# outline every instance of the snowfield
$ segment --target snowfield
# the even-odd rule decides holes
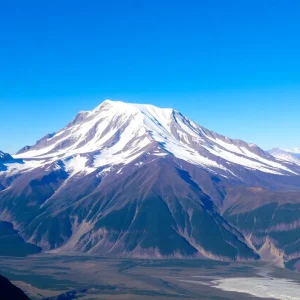
[[[249,294],[261,298],[270,298],[282,300],[299,300],[300,290],[300,285],[296,282],[285,279],[274,278],[248,277],[244,278],[229,278],[217,280],[212,283],[217,288],[226,291],[236,292]]]

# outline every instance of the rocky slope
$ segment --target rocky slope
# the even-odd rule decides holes
[[[13,224],[6,222],[0,221],[0,256],[7,256],[22,257],[38,253],[42,250],[41,249],[35,245],[25,242],[23,238],[20,235],[18,231],[14,230],[13,225]]]
[[[80,112],[73,121],[57,133],[47,135],[32,146],[26,146],[10,161],[3,163],[3,169],[0,173],[0,220],[12,223],[26,241],[37,245],[47,251],[64,252],[77,251],[105,255],[115,255],[141,257],[205,257],[223,260],[252,260],[261,257],[269,259],[278,258],[283,262],[298,256],[298,247],[296,235],[292,230],[298,230],[297,216],[300,184],[300,165],[276,158],[255,145],[222,136],[195,123],[173,109],[162,109],[149,105],[130,104],[121,102],[106,101],[92,111]],[[292,236],[285,240],[287,232]],[[293,211],[293,215],[288,214],[289,209]]]

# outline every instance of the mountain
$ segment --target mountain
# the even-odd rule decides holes
[[[274,148],[268,151],[268,152],[273,156],[279,159],[287,161],[298,164],[300,164],[300,150],[299,148],[289,149]]]
[[[65,128],[53,134],[49,134],[42,138],[34,145],[24,147],[13,157],[14,161],[5,162],[5,170],[0,172],[0,220],[12,223],[26,242],[34,244],[46,251],[63,253],[72,251],[106,255],[141,257],[205,257],[222,260],[253,260],[261,258],[283,263],[300,256],[300,247],[298,240],[300,200],[298,196],[300,188],[300,165],[276,158],[256,145],[226,137],[202,127],[173,109],[163,109],[150,105],[132,104],[107,100],[93,110],[80,112]]]
[[[29,300],[29,299],[22,290],[13,285],[9,280],[4,277],[0,275],[0,299],[5,300],[10,300],[14,299],[21,300]]]

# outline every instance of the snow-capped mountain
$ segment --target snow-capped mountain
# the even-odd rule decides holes
[[[300,164],[300,149],[298,148],[288,149],[274,148],[268,151],[274,157],[284,161],[288,161],[296,164]]]
[[[240,140],[234,140],[218,134],[198,125],[173,109],[161,109],[151,105],[131,104],[107,100],[93,110],[80,112],[73,121],[57,133],[45,136],[33,146],[22,149],[14,158],[33,159],[35,164],[50,164],[60,159],[68,170],[75,172],[92,172],[100,167],[107,166],[125,165],[147,153],[156,156],[173,155],[178,158],[225,176],[232,176],[239,177],[239,172],[233,169],[242,167],[267,173],[283,175],[284,174],[297,174],[300,169],[296,170],[275,159],[254,144],[249,144]]]
[[[150,105],[132,104],[107,100],[93,110],[80,112],[71,123],[56,133],[47,135],[32,146],[26,146],[11,159],[4,162],[0,174],[0,220],[12,223],[26,242],[34,244],[48,251],[63,252],[74,251],[98,254],[146,257],[205,257],[224,260],[245,260],[276,256],[282,263],[298,256],[298,243],[293,231],[298,229],[298,214],[290,215],[286,220],[283,216],[293,207],[294,211],[300,209],[299,191],[300,187],[300,164],[277,158],[253,144],[228,138],[202,127],[173,109],[163,109]],[[289,236],[289,243],[282,242],[282,235]]]

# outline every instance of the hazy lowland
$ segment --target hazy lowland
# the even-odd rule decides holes
[[[82,255],[78,256],[44,255],[40,254],[24,258],[1,257],[0,262],[1,273],[11,280],[14,284],[22,289],[32,299],[151,299],[194,299],[235,300],[258,299],[262,297],[266,299],[277,299],[288,300],[299,299],[300,285],[300,277],[298,273],[269,265],[261,262],[249,263],[236,263],[220,262],[209,260],[148,260],[105,258]]]

